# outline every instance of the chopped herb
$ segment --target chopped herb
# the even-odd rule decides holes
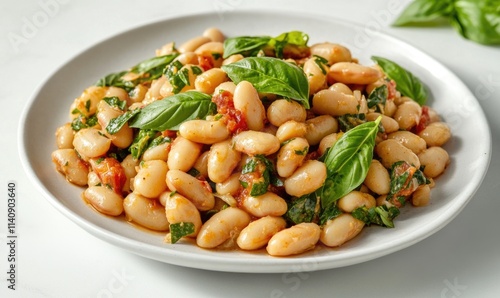
[[[104,100],[108,105],[112,107],[116,107],[123,111],[126,107],[126,102],[124,99],[123,101],[118,98],[119,97],[114,96],[112,97],[105,97],[101,100]]]
[[[193,223],[189,222],[179,222],[181,223],[170,224],[171,243],[174,244],[183,237],[191,234],[195,232],[195,227]]]

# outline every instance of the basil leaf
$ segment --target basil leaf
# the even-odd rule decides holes
[[[207,94],[195,91],[190,91],[182,93],[176,94],[154,102],[141,109],[137,116],[131,119],[130,124],[131,127],[143,129],[150,129],[158,131],[169,130],[177,130],[180,124],[188,120],[205,118],[208,115],[214,114],[216,110],[216,106],[211,100],[211,96]]]
[[[223,58],[226,58],[232,55],[237,54],[241,54],[244,56],[254,56],[264,47],[268,44],[272,37],[266,36],[241,36],[239,37],[234,37],[225,39],[224,44],[224,53]]]
[[[305,195],[292,201],[288,205],[288,209],[284,216],[288,221],[294,224],[298,224],[304,222],[313,222],[316,212],[317,200],[315,194],[310,195]]]
[[[164,68],[172,62],[179,54],[174,53],[166,55],[155,57],[143,61],[133,67],[132,67],[130,71],[139,74],[144,77],[141,81],[151,81],[160,77],[163,73]]]
[[[461,35],[466,38],[481,44],[500,44],[500,4],[498,0],[456,0],[454,3],[455,13],[451,21],[452,24]]]
[[[130,119],[139,113],[140,113],[141,109],[133,109],[135,110],[130,110],[119,116],[110,120],[110,121],[106,127],[106,131],[110,134],[114,134],[118,132]]]
[[[302,46],[306,46],[309,39],[308,35],[300,31],[292,31],[283,33],[276,37],[270,40],[269,45],[274,48],[275,52],[275,56],[279,58],[283,58],[283,51],[285,46],[289,45]]]
[[[416,0],[406,7],[393,24],[394,26],[417,25],[431,25],[435,23],[440,23],[448,17],[453,13],[453,5],[452,1],[448,0],[442,0],[438,1],[432,0]]]
[[[387,59],[381,57],[374,56],[370,57],[380,66],[388,77],[396,82],[396,89],[402,93],[402,94],[411,98],[422,106],[426,102],[428,95],[424,85],[419,79],[410,72],[405,69],[396,63]]]
[[[112,97],[105,97],[101,100],[104,100],[108,105],[112,107],[116,107],[120,109],[120,110],[124,110],[126,106],[126,102],[124,99],[123,101],[118,98],[119,97],[114,96]]]
[[[112,73],[105,76],[98,80],[95,84],[95,86],[99,86],[104,87],[112,86],[121,88],[129,92],[134,89],[135,85],[134,83],[130,81],[126,81],[122,79],[123,76],[129,72],[127,71],[121,71],[123,72]]]
[[[390,228],[394,228],[394,224],[393,222],[394,218],[400,214],[400,210],[394,206],[388,207],[386,205],[382,205],[376,207],[368,208],[364,206],[357,208],[350,213],[355,218],[362,221],[367,225],[375,224],[378,225]]]
[[[378,112],[382,112],[387,100],[388,94],[388,89],[386,84],[380,86],[375,88],[369,95],[367,99],[367,104],[369,109],[375,107],[375,111]]]
[[[98,122],[97,115],[95,114],[86,117],[81,113],[79,113],[78,117],[74,118],[71,123],[71,126],[74,131],[78,131],[84,128],[87,128],[95,126]]]
[[[181,223],[177,223],[171,224],[169,225],[171,238],[171,243],[174,244],[183,237],[191,234],[195,232],[195,227],[193,223],[189,222],[179,222]]]
[[[277,58],[265,57],[248,57],[237,62],[222,66],[222,68],[228,75],[235,84],[237,84],[242,81],[249,81],[259,92],[276,94],[285,97],[293,99],[301,103],[304,107],[309,108],[309,84],[306,76],[302,69],[297,66]]]
[[[130,147],[130,151],[134,159],[139,159],[149,146],[151,142],[156,136],[157,132],[152,130],[140,130]]]
[[[328,220],[333,219],[337,217],[343,213],[337,206],[336,204],[332,204],[326,208],[322,208],[319,219],[319,225],[324,225]]]
[[[359,114],[345,114],[341,116],[338,117],[338,121],[340,130],[344,132],[346,132],[352,129],[357,126],[366,122],[366,115],[363,113]]]
[[[373,156],[373,152],[375,144],[375,138],[377,134],[381,116],[375,122],[367,122],[356,127],[343,134],[341,138],[331,147],[328,150],[324,159],[327,170],[327,178],[324,185],[320,191],[321,203],[323,208],[328,208],[336,201],[357,187],[364,181]]]

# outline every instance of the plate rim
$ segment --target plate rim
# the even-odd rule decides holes
[[[133,253],[159,261],[176,265],[213,271],[259,273],[280,273],[289,271],[291,267],[297,263],[297,258],[269,258],[265,260],[243,259],[235,266],[242,265],[241,269],[235,270],[234,260],[228,260],[221,256],[214,257],[201,255],[196,259],[192,259],[191,252],[186,256],[178,251],[170,251],[177,259],[168,262],[158,257],[159,247],[145,243],[117,234],[99,226],[81,217],[66,206],[54,196],[38,178],[35,171],[30,163],[26,145],[25,126],[32,107],[41,91],[58,72],[67,65],[90,50],[103,44],[114,38],[129,34],[133,31],[164,22],[173,22],[192,17],[207,17],[216,15],[216,12],[203,12],[197,13],[163,17],[139,23],[104,37],[91,43],[65,60],[49,73],[36,87],[23,108],[19,121],[17,142],[22,166],[29,179],[35,187],[55,209],[89,233],[103,241],[107,242]],[[359,253],[344,261],[335,260],[333,265],[331,260],[323,263],[319,262],[324,258],[330,259],[332,256],[321,256],[318,261],[319,265],[313,268],[301,268],[305,271],[312,271],[330,269],[352,265],[364,262],[390,254],[408,247],[434,234],[443,228],[456,217],[474,196],[481,185],[487,172],[491,161],[492,143],[491,129],[483,110],[477,99],[461,79],[453,72],[439,61],[421,49],[388,33],[383,29],[370,33],[374,36],[382,36],[409,48],[416,50],[455,78],[467,92],[467,97],[473,99],[479,108],[477,112],[481,114],[482,126],[486,127],[486,132],[485,144],[488,149],[487,156],[480,165],[483,170],[482,175],[473,176],[469,185],[467,195],[462,204],[454,206],[438,216],[444,218],[438,226],[427,227],[419,230],[418,238],[414,234],[405,236],[410,239],[399,244],[386,247],[381,247],[369,256],[365,253]],[[300,17],[308,19],[323,15],[309,12],[303,13],[291,10],[284,10],[277,13],[258,9],[245,9],[240,11],[229,11],[224,14],[238,15],[259,14],[291,16]],[[336,17],[330,17],[329,22],[338,24],[342,22],[362,29],[362,24]],[[201,261],[210,262],[218,261],[220,266],[216,268],[197,263],[200,259],[209,259]],[[144,249],[153,250],[154,255],[141,253]],[[305,256],[306,260],[298,256],[303,261],[314,260],[315,256]],[[244,265],[254,265],[248,268]]]

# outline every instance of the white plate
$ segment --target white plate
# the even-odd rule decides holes
[[[271,272],[312,271],[351,265],[380,257],[405,248],[427,237],[441,229],[457,215],[471,198],[479,186],[487,170],[491,153],[491,136],[485,117],[476,99],[456,76],[438,62],[419,50],[394,38],[345,21],[327,19],[310,15],[253,11],[233,13],[194,15],[152,23],[123,33],[99,43],[85,50],[62,66],[42,84],[28,103],[21,120],[20,137],[21,159],[26,170],[33,182],[54,207],[90,233],[103,240],[137,254],[164,262],[183,266],[220,271],[245,272]],[[154,50],[169,41],[175,41],[179,44],[190,38],[201,34],[204,29],[213,26],[219,27],[227,36],[250,35],[277,35],[285,31],[300,30],[310,34],[310,44],[326,41],[337,42],[348,46],[361,63],[370,63],[370,55],[378,55],[396,61],[419,77],[431,90],[432,98],[428,103],[437,110],[451,126],[454,138],[446,145],[452,161],[444,176],[437,179],[437,187],[432,190],[432,204],[423,208],[405,207],[395,222],[396,228],[390,229],[375,227],[366,228],[357,238],[338,249],[319,248],[295,257],[280,258],[271,257],[262,252],[219,251],[201,249],[192,244],[180,243],[173,245],[163,243],[163,235],[138,229],[120,219],[115,219],[99,214],[84,204],[80,196],[82,189],[67,183],[63,177],[55,171],[49,155],[55,148],[54,133],[57,127],[68,121],[68,109],[74,98],[103,75],[128,68],[137,62],[154,56]]]

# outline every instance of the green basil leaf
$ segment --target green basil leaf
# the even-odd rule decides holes
[[[327,170],[327,179],[320,193],[322,208],[329,208],[333,203],[357,187],[364,181],[373,156],[373,152],[375,144],[375,138],[377,134],[381,116],[375,122],[367,122],[356,127],[343,134],[341,138],[331,147],[328,150],[324,159]]]
[[[232,55],[237,54],[241,54],[244,56],[255,56],[261,49],[267,45],[272,38],[268,36],[241,36],[239,37],[234,37],[226,38],[224,42],[224,53],[223,58],[226,58]]]
[[[300,31],[292,31],[283,33],[276,37],[270,40],[269,45],[274,48],[275,52],[275,56],[279,58],[283,58],[283,51],[286,45],[305,46],[307,45],[309,39],[308,35]]]
[[[304,222],[311,222],[314,220],[316,212],[317,202],[316,196],[313,194],[308,194],[310,195],[305,195],[292,201],[288,203],[288,209],[284,216],[288,221],[294,224],[298,224]]]
[[[256,182],[252,183],[252,185],[250,193],[251,196],[259,196],[265,194],[268,190],[269,184],[270,186],[269,179],[264,179],[264,181],[260,182]]]
[[[378,112],[382,112],[387,100],[388,94],[388,89],[386,84],[380,86],[375,88],[369,95],[367,99],[367,104],[369,109],[375,107],[375,111]]]
[[[366,122],[366,115],[363,113],[359,114],[345,114],[341,116],[338,117],[338,121],[340,130],[344,132],[346,132],[352,129],[357,126]]]
[[[98,122],[97,115],[95,114],[85,117],[83,113],[79,113],[78,117],[74,118],[71,123],[71,126],[74,131],[78,131],[84,128],[87,128],[95,126]]]
[[[182,93],[176,94],[154,102],[141,109],[139,113],[129,123],[131,127],[143,129],[150,129],[158,131],[169,130],[177,130],[180,125],[187,120],[202,119],[209,115],[215,114],[216,106],[211,100],[211,96],[207,94],[195,91],[189,91]]]
[[[381,57],[374,56],[370,57],[380,66],[388,77],[396,82],[396,89],[402,93],[402,94],[411,98],[422,106],[426,102],[428,95],[424,85],[420,80],[410,72],[405,69],[396,63],[387,59]]]
[[[433,0],[416,0],[408,5],[405,9],[399,16],[393,24],[395,26],[422,25],[429,25],[441,23],[442,21],[447,19],[453,12],[453,1],[447,0],[441,0],[437,1]]]
[[[129,149],[134,159],[139,159],[149,146],[152,141],[156,136],[157,132],[152,130],[140,130],[137,135],[134,139]]]
[[[455,13],[451,21],[452,24],[461,35],[466,38],[481,44],[491,45],[500,44],[500,4],[498,0],[456,0],[454,3]]]
[[[171,224],[169,225],[171,238],[171,243],[174,244],[183,237],[191,234],[195,232],[195,227],[193,223],[191,222],[179,222],[181,223],[177,223]]]
[[[108,105],[112,107],[116,107],[120,109],[120,110],[124,110],[126,106],[126,102],[124,99],[123,101],[118,98],[119,97],[114,96],[112,97],[105,97],[101,100],[104,100]]]
[[[110,121],[106,127],[107,132],[110,134],[114,134],[118,132],[128,121],[136,115],[140,113],[141,109],[133,109],[135,110],[130,110],[119,116],[110,120]]]
[[[400,214],[400,210],[394,206],[388,207],[386,205],[382,205],[376,207],[368,208],[364,206],[357,208],[350,213],[355,218],[362,221],[367,225],[373,224],[385,227],[391,228],[395,227],[394,226],[393,220]]]
[[[277,58],[265,57],[248,57],[237,62],[222,66],[222,68],[228,75],[235,84],[237,84],[242,81],[249,81],[259,92],[276,94],[284,97],[293,99],[301,103],[304,107],[309,108],[309,84],[306,76],[302,69],[297,66]]]
[[[180,54],[176,53],[155,57],[143,61],[133,67],[132,67],[130,71],[141,75],[145,77],[145,80],[150,81],[159,77],[163,74],[164,68],[172,62],[172,61]]]
[[[122,78],[126,73],[127,75],[128,71],[121,71],[123,72],[112,73],[105,76],[98,80],[95,84],[95,86],[107,87],[112,86],[121,88],[129,92],[134,89],[135,85],[133,82],[123,80]]]
[[[343,213],[337,206],[336,204],[332,204],[326,208],[322,208],[320,213],[319,220],[319,225],[324,225],[328,220],[333,219],[337,217]]]

